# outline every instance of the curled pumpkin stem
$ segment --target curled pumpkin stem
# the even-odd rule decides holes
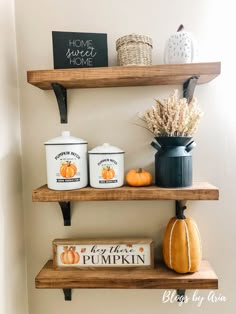
[[[177,32],[178,32],[182,31],[184,28],[183,24],[182,24],[178,27]]]

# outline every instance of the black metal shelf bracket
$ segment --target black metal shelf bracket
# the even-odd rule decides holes
[[[59,202],[60,207],[62,212],[64,222],[64,226],[70,226],[71,224],[71,217],[70,202]]]
[[[184,212],[184,211],[187,207],[186,204],[186,200],[176,200],[176,217],[179,219],[185,219]]]
[[[185,294],[186,290],[184,289],[178,289],[176,290],[177,296],[177,302],[182,302],[182,304],[185,300]]]
[[[63,288],[64,298],[65,301],[71,301],[72,299],[72,289]]]
[[[67,123],[67,89],[63,86],[60,84],[56,83],[52,83],[51,85],[54,91],[57,101],[59,109],[60,116],[60,120],[62,124]]]
[[[184,215],[184,211],[187,207],[186,204],[186,200],[176,200],[176,217],[179,219],[185,219],[186,217]],[[177,297],[177,301],[180,302],[184,302],[185,300],[185,289],[177,289],[176,291]]]
[[[199,77],[200,76],[193,76],[191,77],[183,83],[183,97],[187,99],[188,103],[191,102],[192,99],[194,94],[195,88],[197,84]]]

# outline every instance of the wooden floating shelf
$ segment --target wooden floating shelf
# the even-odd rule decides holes
[[[192,76],[199,76],[198,84],[201,84],[209,82],[219,75],[221,70],[221,62],[214,62],[210,63],[201,63],[179,64],[170,64],[146,66],[118,66],[108,67],[63,69],[49,70],[43,70],[27,71],[27,82],[41,89],[46,90],[52,89],[52,83],[57,83],[68,89],[77,88],[90,88],[113,87],[138,86],[165,85],[175,85],[182,84]]]
[[[98,189],[90,187],[86,187],[81,189],[64,191],[52,190],[45,185],[33,190],[32,199],[35,202],[58,202],[81,201],[92,201],[115,200],[219,200],[219,192],[218,188],[206,182],[201,182],[199,183],[194,183],[191,187],[181,188],[160,188],[156,186],[142,187],[133,187],[125,186],[113,189]]]
[[[201,266],[198,272],[190,274],[178,274],[168,268],[162,263],[158,263],[154,269],[147,270],[137,269],[116,270],[112,269],[86,270],[73,270],[69,269],[63,270],[53,268],[52,260],[49,260],[35,278],[35,288],[58,288],[62,289],[85,288],[133,289],[218,289],[218,278],[207,260],[202,261]]]

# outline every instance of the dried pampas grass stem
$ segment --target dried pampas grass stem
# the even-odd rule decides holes
[[[147,129],[156,136],[192,136],[196,131],[199,124],[201,118],[203,114],[197,104],[197,100],[194,96],[190,103],[188,103],[186,98],[179,98],[177,89],[172,96],[171,94],[167,99],[161,100],[155,100],[156,104],[146,110],[143,114],[139,114],[138,116],[146,125],[142,127],[148,128]]]

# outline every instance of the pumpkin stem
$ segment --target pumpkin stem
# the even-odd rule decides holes
[[[142,168],[138,168],[137,171],[137,173],[142,173]]]
[[[183,24],[182,24],[178,27],[177,32],[178,32],[182,31],[184,28]]]

